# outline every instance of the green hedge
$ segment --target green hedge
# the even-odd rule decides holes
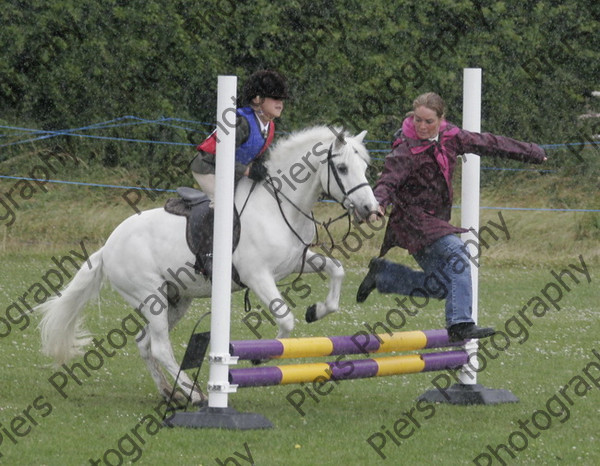
[[[599,127],[582,127],[577,115],[598,108],[589,92],[600,87],[598,82],[600,5],[594,0],[532,1],[426,0],[407,2],[334,0],[300,1],[169,0],[95,1],[60,0],[56,1],[5,1],[0,12],[0,42],[3,48],[0,63],[0,118],[4,124],[49,129],[73,128],[130,114],[151,119],[166,116],[209,122],[214,120],[217,75],[236,74],[242,80],[258,68],[276,68],[288,76],[293,94],[279,126],[289,130],[316,123],[344,122],[351,130],[368,129],[370,139],[389,139],[417,94],[431,89],[443,95],[449,105],[448,118],[460,124],[462,109],[462,68],[480,66],[483,70],[483,129],[544,144],[588,139]],[[61,137],[47,141],[99,159],[108,165],[144,166],[164,160],[173,148]],[[193,143],[203,139],[202,128],[182,129],[152,125],[139,125],[98,132],[104,136],[176,141]],[[0,161],[14,154],[15,148],[0,150]]]

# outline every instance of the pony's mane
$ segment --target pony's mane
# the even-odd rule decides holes
[[[286,164],[290,164],[290,154],[298,153],[298,157],[304,156],[308,152],[312,151],[316,142],[321,142],[327,149],[340,132],[344,137],[349,138],[354,136],[339,128],[331,128],[327,126],[315,126],[301,130],[296,131],[283,138],[279,139],[272,147],[269,154],[269,160],[272,165]],[[367,150],[356,151],[360,157],[368,163],[370,160]],[[321,147],[317,150],[322,151]]]

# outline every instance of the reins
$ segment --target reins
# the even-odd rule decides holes
[[[319,238],[318,226],[322,226],[325,230],[331,242],[331,250],[337,247],[335,240],[329,228],[334,223],[348,216],[348,228],[342,239],[343,242],[348,235],[351,229],[350,210],[355,206],[351,203],[347,208],[344,204],[349,195],[361,188],[370,186],[367,182],[359,184],[346,191],[338,171],[332,159],[341,154],[333,154],[333,149],[334,143],[332,143],[328,149],[327,158],[328,169],[327,186],[327,196],[333,199],[345,209],[344,213],[333,219],[323,222],[316,220],[312,211],[309,216],[286,195],[279,189],[275,185],[270,176],[267,176],[266,181],[270,186],[278,205],[279,210],[287,226],[294,235],[305,247],[303,254],[303,259],[302,266],[304,266],[304,261],[308,248],[315,246],[320,245]],[[293,227],[286,216],[282,205],[283,203],[281,198],[285,199],[288,203],[302,215],[313,223],[315,230],[316,238],[315,242],[310,243],[305,241]],[[343,196],[342,201],[335,200],[330,191],[331,179],[331,173]]]
[[[341,154],[333,154],[334,140],[328,149],[327,158],[328,173],[327,178],[327,190],[326,195],[333,199],[345,209],[345,212],[337,217],[323,222],[316,220],[312,211],[308,214],[305,212],[293,201],[275,185],[271,176],[268,174],[264,181],[269,184],[272,193],[277,203],[281,215],[288,228],[304,247],[302,254],[301,271],[294,281],[298,280],[302,275],[306,260],[306,256],[309,248],[316,246],[324,246],[319,240],[318,226],[324,227],[331,244],[330,251],[338,247],[334,238],[330,230],[330,226],[334,223],[346,217],[348,218],[348,228],[342,239],[342,243],[350,233],[351,227],[350,209],[354,208],[354,204],[350,202],[348,206],[344,205],[349,195],[362,188],[371,186],[367,182],[359,184],[346,191],[338,171],[332,159]],[[284,200],[303,216],[311,221],[314,226],[316,238],[314,242],[309,242],[305,241],[290,222],[285,213],[283,206]],[[332,174],[335,181],[343,196],[341,201],[336,200],[331,194],[330,187]],[[254,181],[246,199],[240,212],[240,217],[244,210],[252,193],[258,182]],[[245,303],[246,310],[248,310],[249,299],[246,292]]]

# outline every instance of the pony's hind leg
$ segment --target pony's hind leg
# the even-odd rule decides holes
[[[308,273],[317,273],[323,278],[323,271],[329,278],[329,290],[326,298],[324,302],[318,302],[308,307],[306,312],[305,319],[308,323],[314,322],[321,319],[327,315],[338,310],[342,284],[345,274],[343,267],[341,263],[321,254],[308,250],[305,261],[299,265],[297,272]]]
[[[143,330],[137,335],[136,341],[141,355],[161,395],[168,400],[173,393],[173,398],[183,401],[188,398],[195,404],[201,403],[207,397],[198,389],[192,390],[193,382],[182,370],[177,380],[181,390],[173,390],[172,384],[168,382],[163,371],[163,366],[175,381],[179,372],[179,367],[175,360],[169,338],[169,331],[181,318],[185,314],[192,298],[180,297],[167,285],[167,300],[163,293],[166,280],[153,287],[147,283],[145,289],[132,292],[115,284],[112,285],[129,303],[137,307],[137,311],[142,313],[147,323]]]
[[[150,356],[154,360],[149,367],[152,374],[155,366],[161,365],[179,385],[180,393],[178,394],[188,399],[194,404],[198,404],[204,401],[206,397],[197,386],[193,388],[193,382],[185,372],[180,370],[180,366],[177,364],[169,338],[169,331],[180,319],[185,313],[191,301],[191,298],[179,298],[176,300],[169,299],[168,306],[168,311],[163,310],[157,313],[145,306],[142,310],[148,322],[148,336],[150,340]],[[172,389],[165,395],[164,386],[160,379],[155,379],[160,392],[167,398],[171,395]]]
[[[146,365],[161,395],[168,399],[173,392],[173,387],[167,380],[157,360],[152,356],[151,347],[151,342],[148,330],[148,325],[137,335],[136,340],[140,354]]]
[[[185,297],[178,297],[174,300],[169,300],[169,311],[168,316],[169,332],[173,329],[177,323],[186,313],[193,298]],[[194,385],[182,369],[179,373],[178,381],[186,390],[184,395],[177,391],[175,395],[180,395],[182,398],[190,396],[191,400],[193,404],[198,404],[206,400],[207,398],[198,385]]]

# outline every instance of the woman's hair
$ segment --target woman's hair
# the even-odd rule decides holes
[[[437,94],[433,92],[429,92],[419,95],[413,102],[413,111],[419,107],[423,106],[436,112],[437,116],[440,118],[444,117],[446,108],[444,100]],[[410,112],[409,115],[413,115],[413,112]]]

